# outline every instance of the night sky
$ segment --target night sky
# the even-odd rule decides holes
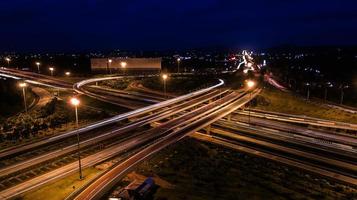
[[[139,50],[157,50],[214,47],[247,48],[252,49],[264,48],[288,44],[295,45],[357,45],[357,1],[353,0],[248,0],[244,1],[236,0],[232,1],[226,0],[165,0],[129,0],[125,1],[113,0],[91,0],[87,1],[73,0],[1,0],[0,5],[0,51],[40,52],[45,51],[83,51],[116,49]]]

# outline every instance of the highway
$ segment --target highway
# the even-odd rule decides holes
[[[223,145],[256,155],[264,157],[286,164],[295,166],[313,173],[352,185],[356,184],[357,142],[352,134],[332,132],[328,130],[318,130],[305,126],[322,127],[331,129],[357,131],[357,125],[302,116],[256,110],[251,111],[237,110],[250,100],[249,95],[243,91],[215,90],[224,84],[222,80],[214,86],[185,95],[161,102],[163,98],[155,97],[156,93],[148,91],[144,94],[111,89],[92,85],[96,82],[123,78],[119,76],[89,79],[74,84],[73,89],[80,94],[87,95],[117,105],[127,104],[130,109],[136,110],[97,122],[77,130],[29,144],[0,151],[0,161],[4,160],[4,164],[0,169],[0,178],[10,177],[18,172],[24,173],[44,163],[70,155],[76,155],[76,146],[73,139],[77,132],[81,135],[81,151],[89,152],[82,159],[84,168],[92,166],[111,158],[119,156],[124,160],[116,165],[93,182],[72,194],[74,199],[98,199],[102,197],[129,171],[136,165],[158,151],[190,134],[199,139]],[[76,172],[78,167],[77,162],[72,162],[66,165],[61,166],[36,177],[17,184],[0,192],[0,197],[5,199],[14,197],[50,182]],[[29,156],[14,163],[7,161],[26,152],[40,151],[45,152],[40,155]],[[211,135],[194,133],[209,125]],[[261,91],[257,89],[253,93],[253,97]],[[141,90],[146,90],[138,86],[133,85]],[[250,124],[246,124],[250,115]],[[5,74],[12,76],[13,72]]]
[[[140,123],[143,125],[152,121],[156,121],[166,117],[177,113],[183,110],[189,109],[197,105],[207,101],[211,98],[215,98],[221,96],[221,92],[213,91],[212,90],[217,87],[223,84],[222,80],[220,83],[212,87],[208,88],[186,95],[160,103],[157,105],[150,106],[144,109],[141,109],[141,112],[135,111],[132,112],[131,115],[126,114],[124,118],[121,116],[122,119],[127,119],[133,117],[139,117],[140,115],[144,115],[149,112],[151,112],[151,118],[147,116],[142,117],[147,120],[139,119],[137,123],[133,123],[128,125],[128,127],[124,127],[128,130],[131,128],[135,128],[140,127]],[[74,146],[70,146],[59,151],[51,152],[46,155],[40,156],[16,165],[2,170],[3,175],[16,172],[16,170],[30,167],[34,164],[43,162],[60,154],[64,154],[74,150]],[[18,153],[29,149],[33,149],[35,145],[32,144],[28,147],[14,149],[12,153]],[[74,135],[71,133],[69,134],[64,134],[54,138],[49,138],[53,141],[59,140]],[[85,145],[90,146],[91,142],[98,142],[98,138],[90,139],[81,144]],[[102,138],[108,137],[112,137],[115,135],[113,131],[110,132],[99,137]],[[29,188],[34,188],[35,183],[33,178],[27,183]],[[13,192],[17,188],[21,188],[20,191],[24,191],[21,184],[15,186],[10,188]],[[48,139],[47,141],[42,141],[40,145],[37,143],[37,147],[48,143]],[[164,114],[161,115],[155,115],[155,109]],[[4,157],[12,155],[7,152],[2,152]],[[182,105],[178,102],[187,100],[186,104]],[[200,95],[204,95],[200,98],[194,99],[195,97]],[[44,182],[43,178],[38,184],[38,186]],[[171,110],[170,111],[171,107],[177,109],[176,111]],[[91,129],[84,129],[82,133]],[[122,129],[117,131],[117,133],[124,130]],[[1,195],[5,198],[8,195]],[[168,108],[164,108],[164,106],[168,106]],[[58,173],[55,177],[59,177]],[[228,93],[226,91],[222,93]],[[192,101],[198,101],[196,103]],[[53,180],[52,178],[47,180]],[[15,191],[14,194],[18,194]],[[102,125],[104,123],[99,123]]]
[[[340,129],[344,130],[357,131],[357,124],[348,123],[335,121],[316,118],[299,115],[295,115],[282,113],[268,111],[258,110],[254,109],[256,110],[251,110],[250,115],[256,117],[278,120],[279,121],[295,123],[300,124],[310,125],[314,126],[330,128],[335,129]],[[239,110],[233,113],[237,114],[244,115],[249,115],[249,112],[245,110],[243,111]]]
[[[100,199],[104,195],[122,178],[124,174],[131,170],[134,166],[160,150],[171,144],[176,142],[191,133],[193,133],[202,128],[223,117],[238,108],[242,106],[250,100],[249,95],[246,94],[242,95],[237,95],[233,93],[233,95],[229,95],[221,99],[206,105],[197,111],[188,113],[185,118],[182,119],[182,125],[164,137],[162,137],[152,144],[140,151],[123,162],[120,163],[97,179],[74,198],[77,199]],[[254,94],[255,96],[260,90],[256,90]]]
[[[273,129],[277,132],[283,132],[293,134],[298,134],[302,137],[309,137],[313,138],[316,143],[327,141],[333,143],[339,143],[345,145],[351,146],[351,148],[356,148],[357,138],[352,135],[340,133],[333,132],[325,130],[321,130],[310,128],[297,124],[293,124],[286,122],[282,122],[275,120],[256,117],[253,116],[249,117],[245,115],[237,115],[230,118],[237,123],[240,122],[247,124],[248,122],[256,128],[259,127],[266,129],[264,130],[269,130]]]
[[[20,79],[26,79],[25,82],[36,85],[41,85],[43,86],[56,88],[63,89],[72,89],[73,85],[73,84],[48,76],[36,73],[26,71],[22,71],[13,69],[0,69],[0,76],[11,78],[19,80]]]
[[[153,114],[145,116],[126,124],[121,127],[110,127],[107,131],[101,127],[101,131],[96,134],[94,134],[86,139],[82,139],[80,144],[81,148],[91,147],[95,144],[103,142],[112,138],[120,137],[129,137],[130,133],[129,132],[144,126],[169,117],[185,110],[187,110],[213,99],[228,92],[228,91],[219,92],[217,91],[213,91],[199,97],[176,105],[167,109],[163,109]],[[73,152],[77,149],[77,145],[73,139],[71,144],[70,142],[67,146],[61,146],[57,143],[55,143],[55,146],[51,148],[52,151],[26,160],[21,162],[11,164],[9,166],[0,168],[0,177],[2,177],[18,171],[26,169],[57,157],[63,156],[69,153]],[[32,149],[32,151],[39,151],[39,149]],[[48,145],[44,147],[47,149],[49,147]],[[14,155],[10,159],[16,158]]]
[[[297,169],[302,170],[321,176],[331,179],[331,180],[340,182],[344,184],[348,184],[353,186],[357,185],[357,179],[355,178],[343,175],[333,172],[324,169],[319,166],[309,164],[305,164],[295,160],[285,157],[277,155],[268,151],[264,151],[256,148],[234,142],[233,143],[231,139],[227,139],[211,135],[204,134],[200,133],[196,133],[191,136],[199,140],[208,142],[223,146],[235,150],[255,156],[264,158],[290,166]]]

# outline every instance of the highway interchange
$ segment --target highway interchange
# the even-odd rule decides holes
[[[83,95],[87,95],[115,105],[120,105],[133,110],[129,112],[113,117],[67,133],[45,139],[19,147],[0,150],[0,181],[10,182],[15,175],[20,176],[44,165],[68,158],[69,162],[43,171],[41,175],[28,179],[0,190],[0,196],[4,199],[13,198],[31,190],[74,173],[78,171],[78,165],[74,158],[76,154],[76,145],[73,139],[78,132],[81,137],[81,151],[86,153],[82,161],[84,168],[92,166],[117,156],[123,156],[123,161],[106,171],[94,181],[72,194],[71,199],[98,199],[102,197],[128,172],[136,165],[151,155],[189,135],[198,139],[211,142],[251,154],[267,158],[311,172],[353,186],[357,185],[356,148],[357,144],[356,137],[357,125],[307,117],[255,110],[249,111],[242,109],[251,99],[249,92],[243,89],[239,90],[220,89],[225,82],[221,80],[214,86],[193,92],[186,95],[166,100],[161,96],[149,93],[123,91],[99,87],[94,84],[99,81],[122,78],[121,76],[113,77],[90,79],[73,84],[39,74],[14,70],[0,70],[0,75],[18,79],[26,79],[27,83],[72,90]],[[253,97],[260,92],[258,88],[251,92]]]

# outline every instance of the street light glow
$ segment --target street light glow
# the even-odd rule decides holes
[[[4,59],[8,62],[12,61],[11,60],[11,59],[7,57]]]
[[[50,67],[49,70],[52,71],[55,69],[52,67]]]
[[[124,68],[126,67],[127,63],[125,62],[121,62],[121,67]]]
[[[246,83],[247,87],[250,89],[254,87],[256,83],[254,81],[250,80],[249,79]]]
[[[109,59],[108,62],[111,63],[112,63],[112,59]]]
[[[165,80],[169,77],[168,76],[167,74],[163,74],[162,76],[163,80]]]
[[[70,99],[70,103],[75,106],[78,106],[80,103],[79,99],[75,98],[77,97],[73,97]]]
[[[27,83],[23,82],[21,83],[19,83],[19,87],[23,88],[27,86]]]
[[[36,62],[36,65],[39,66],[40,64],[40,62]]]
[[[66,77],[67,76],[70,76],[71,73],[69,72],[65,72]]]

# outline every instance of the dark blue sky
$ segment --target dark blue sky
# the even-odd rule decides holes
[[[353,0],[226,0],[141,0],[129,0],[125,1],[115,0],[90,0],[86,1],[74,0],[1,0],[0,5],[0,51],[72,51],[117,49],[144,50],[157,50],[219,46],[238,48],[263,48],[285,44],[306,45],[357,45],[357,1]]]

